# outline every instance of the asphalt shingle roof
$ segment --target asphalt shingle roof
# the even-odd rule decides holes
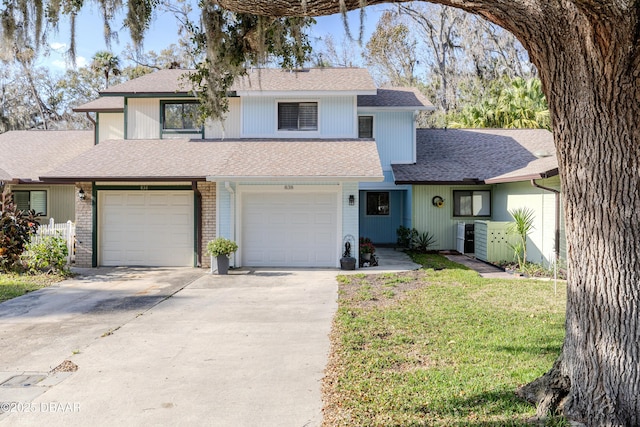
[[[367,70],[359,68],[314,68],[297,71],[293,71],[278,69],[261,69],[249,70],[246,76],[240,76],[229,90],[241,92],[268,92],[275,91],[279,92],[344,91],[376,91],[376,86]],[[186,77],[192,70],[165,69],[157,71],[103,90],[101,95],[128,94],[188,94],[192,88],[192,84]]]
[[[344,91],[354,92],[367,91],[376,91],[375,83],[367,70],[362,68],[313,68],[296,71],[277,69],[259,69],[249,71],[247,75],[238,78],[230,90],[241,92],[285,92]]]
[[[75,159],[49,172],[43,178],[47,180],[65,179],[70,181],[87,180],[162,179],[178,180],[202,179],[207,177],[257,179],[257,180],[290,178],[320,180],[365,180],[378,181],[384,179],[376,146],[374,141],[352,140],[221,140],[158,139],[152,140],[116,140],[104,141]]]
[[[455,129],[418,129],[417,134],[417,163],[406,165],[397,164],[392,166],[396,183],[401,184],[419,183],[430,184],[465,183],[472,179],[489,183],[521,181],[556,174],[558,168],[553,137],[549,131],[536,129],[469,129],[465,130]]]
[[[389,108],[395,108],[410,107],[416,109],[432,110],[436,107],[416,88],[406,88],[394,87],[394,88],[377,89],[377,95],[358,95],[358,107]]]
[[[93,131],[51,131],[37,130],[35,131],[12,131],[0,134],[0,168],[6,174],[7,180],[38,181],[40,175],[44,174],[61,164],[70,160],[94,146],[94,136]]]
[[[73,109],[73,111],[78,112],[124,112],[124,97],[120,96],[105,96],[79,106]]]

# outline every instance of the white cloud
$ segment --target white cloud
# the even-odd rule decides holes
[[[77,56],[76,59],[76,66],[78,67],[82,67],[87,66],[88,62],[86,58],[82,56]]]
[[[51,66],[55,68],[62,69],[66,69],[67,67],[67,65],[65,61],[63,60],[55,60],[51,61]]]

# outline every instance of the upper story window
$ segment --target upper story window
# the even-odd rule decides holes
[[[373,138],[373,116],[358,116],[358,138]]]
[[[479,217],[491,217],[491,192],[487,190],[483,191],[466,191],[458,190],[453,192],[454,202],[454,216]]]
[[[285,131],[318,131],[318,102],[280,102],[278,105],[278,130]]]
[[[36,214],[43,216],[47,216],[47,192],[44,190],[33,190],[29,191],[13,191],[13,199],[17,209],[24,211],[30,210],[34,210]]]
[[[198,123],[199,105],[197,101],[162,101],[162,126],[163,130],[173,130],[178,131],[187,130],[200,132],[201,127]]]

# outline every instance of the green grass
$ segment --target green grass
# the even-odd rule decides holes
[[[485,280],[476,273],[437,255],[420,255],[421,262],[430,267],[418,272],[340,278],[339,306],[332,333],[332,352],[324,384],[325,426],[491,426],[527,425],[525,420],[534,415],[536,409],[513,394],[517,387],[535,379],[549,369],[560,351],[564,334],[565,288],[555,296],[553,283],[530,280]]]
[[[2,302],[51,285],[64,279],[64,277],[56,275],[32,275],[4,274],[0,273],[0,302]]]

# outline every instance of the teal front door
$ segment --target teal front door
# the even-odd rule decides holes
[[[403,225],[405,191],[365,190],[367,191],[360,191],[360,200],[359,231],[360,237],[369,237],[374,244],[395,244],[397,240],[397,230],[400,225]]]

